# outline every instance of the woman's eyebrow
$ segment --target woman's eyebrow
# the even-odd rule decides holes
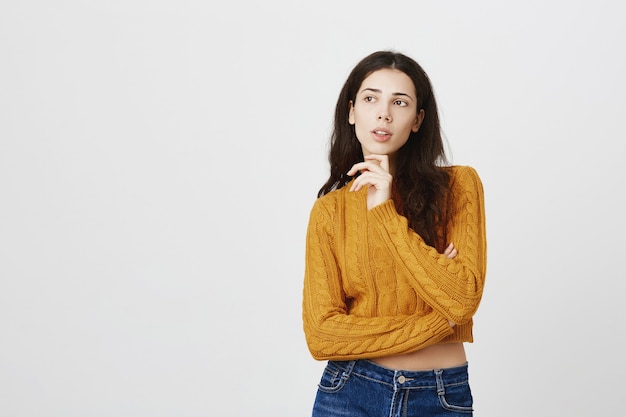
[[[369,87],[362,89],[360,93],[367,91],[373,92],[378,94],[382,93],[382,90],[374,88],[370,88]],[[406,93],[399,92],[395,92],[391,94],[394,96],[401,96],[406,97],[412,100],[414,100],[412,96]]]

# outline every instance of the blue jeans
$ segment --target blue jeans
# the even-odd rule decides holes
[[[367,360],[355,361],[328,361],[319,385],[313,409],[312,417],[413,417],[440,416],[451,417],[456,416],[471,417],[473,411],[472,407],[473,401],[468,380],[467,364],[458,367],[421,371],[413,371],[395,370],[383,367]]]

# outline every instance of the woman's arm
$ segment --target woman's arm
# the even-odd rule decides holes
[[[303,321],[305,334],[310,353],[318,360],[329,359],[342,360],[371,358],[386,355],[404,353],[420,349],[438,342],[453,332],[448,320],[437,311],[433,311],[424,316],[406,315],[368,318],[349,315],[342,283],[342,273],[339,268],[333,243],[335,235],[331,214],[317,201],[312,210],[307,233],[306,248],[306,261],[303,296]]]
[[[399,266],[413,277],[413,286],[421,298],[442,316],[460,325],[469,321],[478,307],[482,294],[486,270],[486,242],[484,201],[482,184],[475,170],[470,167],[456,167],[457,172],[451,185],[455,203],[456,213],[448,226],[448,236],[459,253],[453,260],[426,244],[420,236],[408,227],[407,219],[398,214],[392,201],[388,200],[374,207],[368,212],[377,228],[381,238]]]

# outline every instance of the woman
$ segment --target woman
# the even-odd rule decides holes
[[[472,342],[472,318],[481,300],[486,268],[486,248],[482,185],[475,170],[466,166],[447,166],[436,103],[428,76],[414,60],[400,53],[381,51],[365,57],[351,72],[340,93],[337,103],[329,156],[330,176],[320,190],[311,212],[307,234],[303,310],[304,330],[309,349],[315,359],[328,361],[320,382],[312,416],[447,416],[472,414],[472,398],[469,386],[464,342]]]

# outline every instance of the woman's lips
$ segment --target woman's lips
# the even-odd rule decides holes
[[[383,142],[387,141],[391,137],[391,133],[389,130],[382,128],[377,128],[372,131],[373,136],[375,140],[379,142]]]

